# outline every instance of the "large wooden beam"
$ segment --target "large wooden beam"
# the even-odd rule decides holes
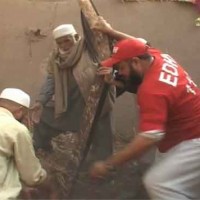
[[[94,32],[95,37],[95,41],[94,42],[97,49],[99,55],[101,59],[104,59],[108,57],[110,53],[108,38],[103,34],[99,32]],[[90,27],[93,27],[94,24],[98,18],[98,16],[90,0],[78,0],[78,2],[82,11],[88,22]]]
[[[86,144],[86,143],[90,135],[92,126],[93,124],[96,113],[104,84],[102,80],[102,79],[97,76],[95,81],[91,88],[87,103],[86,102],[85,112],[84,110],[82,125],[80,130],[81,142],[80,149],[82,153],[85,148]],[[107,36],[99,32],[92,31],[95,37],[94,38],[94,42],[93,40],[96,49],[99,56],[99,59],[102,60],[108,57],[109,57],[110,53],[109,42]],[[92,28],[94,24],[97,20],[98,16],[90,0],[78,0],[81,10],[83,13],[88,22],[90,27]]]
[[[54,150],[50,153],[44,152],[38,152],[38,156],[47,170],[51,180],[52,185],[57,186],[52,191],[57,194],[52,194],[58,198],[69,198],[70,192],[72,189],[74,181],[77,177],[78,172],[81,162],[85,156],[84,153],[88,146],[88,141],[90,138],[92,132],[92,128],[94,128],[94,121],[104,86],[103,80],[97,75],[95,81],[91,87],[88,99],[85,108],[81,125],[80,132],[76,133],[61,134],[54,138],[53,138],[51,142]],[[107,58],[110,54],[109,42],[106,36],[98,32],[93,32],[94,36],[94,44],[98,54],[100,60]],[[88,22],[91,28],[97,19],[98,16],[90,1],[91,0],[78,0],[81,10]],[[43,190],[40,190],[40,198],[48,198],[49,194],[45,195]]]

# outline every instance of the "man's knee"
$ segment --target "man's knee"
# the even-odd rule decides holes
[[[159,168],[151,168],[144,177],[143,180],[145,187],[149,195],[152,199],[172,200],[179,199],[185,199],[183,195],[178,190],[178,188],[174,189],[174,183],[170,181],[169,177],[170,177],[168,173],[163,173],[162,169],[160,172]]]
[[[143,180],[143,182],[146,189],[148,193],[151,197],[155,197],[159,195],[157,194],[164,188],[164,184],[165,184],[163,180],[162,174],[159,173],[159,171],[155,172],[155,170],[151,170],[151,169],[144,175]]]
[[[143,180],[144,185],[147,190],[148,191],[153,189],[154,187],[155,189],[156,184],[157,184],[154,178],[152,173],[150,172],[152,171],[149,171],[144,175]]]

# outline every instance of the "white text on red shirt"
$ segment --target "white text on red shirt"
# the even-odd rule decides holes
[[[178,82],[178,66],[175,60],[172,58],[167,54],[161,54],[162,58],[163,58],[164,62],[162,66],[162,70],[159,77],[159,81],[160,81],[173,86],[176,87]]]

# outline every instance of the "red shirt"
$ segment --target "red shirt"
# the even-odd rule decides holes
[[[181,66],[167,54],[163,54],[155,49],[151,49],[150,52],[153,57],[154,55],[154,60],[151,66],[145,75],[144,79],[138,91],[138,102],[140,110],[140,117],[139,128],[141,132],[147,132],[158,131],[162,131],[166,133],[165,138],[159,142],[158,147],[161,152],[165,152],[172,147],[185,140],[187,140],[200,137],[200,91],[195,84]]]

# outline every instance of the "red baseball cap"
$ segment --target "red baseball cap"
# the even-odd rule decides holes
[[[142,55],[143,55],[148,52],[148,50],[149,46],[148,46],[144,43],[137,39],[125,39],[116,43],[116,44],[113,49],[113,53],[112,53],[111,57],[101,62],[101,64],[102,66],[111,67],[116,64],[122,61],[135,57]]]

